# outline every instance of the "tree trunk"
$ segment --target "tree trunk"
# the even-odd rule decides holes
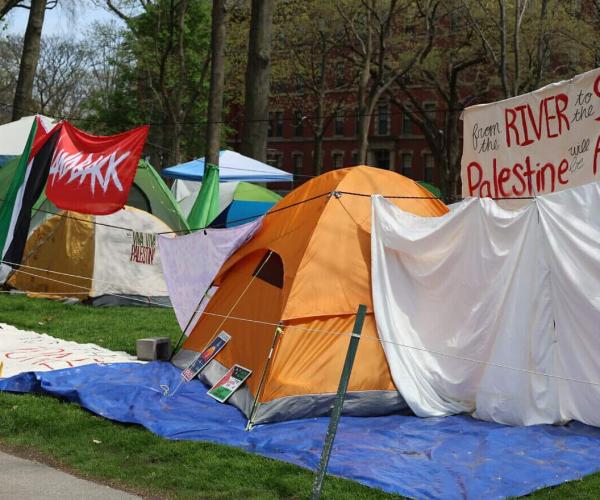
[[[206,153],[205,157],[207,162],[215,165],[219,165],[219,155],[224,87],[224,69],[225,25],[225,0],[213,0],[211,44],[211,74],[210,87],[208,99]]]
[[[358,165],[367,165],[368,138],[371,118],[367,108],[368,90],[369,82],[371,78],[371,65],[373,48],[371,20],[371,11],[367,8],[366,19],[367,33],[359,82],[358,93],[358,114],[357,118],[358,122],[357,130],[358,148]]]
[[[313,167],[313,171],[315,176],[319,176],[322,172],[323,158],[323,135],[322,131],[315,131],[314,136],[314,144]]]
[[[26,31],[24,39],[19,74],[16,87],[13,106],[12,121],[17,120],[22,117],[32,113],[32,104],[33,84],[40,53],[40,42],[46,6],[46,0],[32,0]]]
[[[252,0],[251,22],[249,34],[249,44],[245,83],[245,119],[242,131],[241,146],[241,153],[245,155],[260,161],[266,161],[266,151],[268,127],[268,103],[270,88],[271,44],[272,22],[274,6],[274,0]]]
[[[460,149],[461,143],[459,133],[460,112],[455,110],[457,107],[447,110],[445,128],[446,135],[445,148],[445,157],[442,172],[442,191],[445,197],[447,203],[454,203],[460,196],[458,189],[461,168],[460,163],[461,154]],[[455,103],[458,101],[451,101]]]
[[[4,18],[14,7],[16,7],[20,0],[0,0],[0,20]]]

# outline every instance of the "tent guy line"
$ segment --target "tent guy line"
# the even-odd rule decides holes
[[[34,207],[31,211],[35,211],[66,218],[94,225],[100,225],[106,227],[127,231],[133,231],[132,228],[123,227],[74,217],[63,212],[54,212]],[[330,191],[332,192],[323,193],[312,198],[273,210],[266,212],[263,216],[267,216],[292,207],[329,195],[329,196],[337,194],[364,197],[371,197],[371,194],[342,191]],[[258,218],[258,216],[253,216],[232,220],[224,223],[195,228],[190,228],[189,232],[210,229],[215,229],[224,228],[228,223],[229,225],[246,222],[249,222]],[[386,195],[380,195],[384,198],[389,199],[433,200],[431,199],[440,199],[439,197],[431,196],[416,197],[412,196]],[[495,197],[494,200],[498,200],[535,199],[535,197],[504,197],[506,198]],[[187,229],[182,230],[164,231],[156,234],[173,234],[188,233]],[[458,202],[464,198],[457,198]],[[1,198],[0,201],[5,201]]]
[[[4,260],[0,260],[0,263],[6,264],[12,266],[16,265],[30,269],[55,274],[86,280],[99,282],[114,286],[119,286],[116,283],[105,280],[98,279],[91,277],[82,276],[48,269],[38,267],[24,264],[19,264],[11,262]],[[168,295],[168,290],[157,290],[158,293],[164,293]],[[48,294],[51,295],[55,293],[53,292]],[[39,292],[31,292],[34,293],[41,293]]]
[[[600,387],[600,382],[586,380],[574,378],[543,372],[496,363],[463,356],[446,353],[436,350],[423,347],[419,347],[387,340],[383,340],[378,337],[364,336],[363,340],[374,340],[380,343],[385,343],[408,349],[414,350],[461,361],[466,361],[486,366],[515,371],[521,373],[540,376],[548,378],[594,386]],[[293,330],[299,330],[309,333],[352,338],[353,332],[337,332],[313,329],[264,321],[254,320],[248,318],[244,318],[203,311],[202,314],[227,319],[267,325],[275,327],[284,327],[284,333],[298,333]],[[86,288],[74,284],[40,276],[18,269],[14,272],[19,272],[29,275],[39,277],[78,288]],[[156,305],[160,307],[172,309],[172,306],[145,301],[141,299],[129,298],[144,304]],[[116,297],[122,297],[117,294],[107,293]],[[238,302],[243,297],[239,296]]]

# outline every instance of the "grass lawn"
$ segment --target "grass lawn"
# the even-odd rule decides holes
[[[68,470],[78,475],[154,497],[185,498],[309,498],[314,474],[296,466],[258,456],[230,447],[198,442],[171,441],[161,438],[138,426],[118,424],[93,415],[77,406],[51,397],[0,393],[0,448],[33,457]],[[115,350],[120,350],[135,354],[135,339],[149,336],[169,336],[176,342],[181,332],[171,309],[131,307],[99,308],[0,294],[0,322],[11,324],[19,328],[41,332],[68,340],[94,343]],[[327,477],[323,495],[330,498],[390,498],[394,496],[343,479]]]
[[[77,406],[51,397],[0,393],[0,448],[44,461],[82,476],[153,497],[186,498],[306,498],[310,496],[313,474],[296,466],[250,454],[237,449],[208,443],[165,440],[140,427],[118,424],[93,415]],[[126,307],[104,308],[64,304],[47,300],[0,294],[0,321],[21,328],[45,333],[68,340],[94,343],[115,350],[120,350],[135,354],[135,339],[148,336],[171,336],[174,344],[181,333],[171,309]],[[600,497],[600,473],[555,488],[538,491],[531,496],[538,499]],[[344,479],[329,477],[325,481],[324,498],[390,498],[395,497]]]

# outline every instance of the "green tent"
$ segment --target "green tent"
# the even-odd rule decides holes
[[[138,167],[126,204],[153,214],[174,230],[183,233],[189,232],[189,227],[179,206],[173,197],[169,189],[153,167],[144,160],[140,160]],[[35,205],[32,215],[31,230],[59,210],[43,193]],[[0,206],[1,206],[19,161],[19,156],[10,160],[0,168]]]
[[[203,183],[190,212],[187,221],[190,227],[194,230],[208,226],[215,218],[219,213],[219,167],[208,163],[205,169]]]
[[[441,198],[442,194],[440,189],[434,185],[428,182],[424,181],[417,181],[419,185],[420,185],[429,191],[434,197]]]

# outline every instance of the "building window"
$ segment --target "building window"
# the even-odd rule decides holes
[[[402,133],[406,135],[410,135],[412,132],[412,120],[409,114],[405,111],[403,114],[402,129]]]
[[[269,150],[267,153],[267,164],[277,168],[282,169],[283,165],[283,154],[280,152],[276,150]]]
[[[374,151],[375,167],[383,169],[390,169],[390,151],[386,149],[379,149]]]
[[[268,131],[268,137],[283,137],[283,111],[276,111],[274,112],[269,112]]]
[[[354,111],[354,135],[357,136],[358,134],[359,129],[359,125],[360,117],[358,108],[355,108]]]
[[[389,103],[378,104],[377,121],[377,135],[389,135],[390,116]]]
[[[295,83],[295,89],[298,94],[303,94],[304,92],[304,80],[302,76],[296,76]]]
[[[358,152],[356,151],[352,151],[352,165],[357,166],[359,162],[358,161]]]
[[[294,115],[294,135],[298,137],[303,137],[304,135],[304,118],[303,114],[301,110],[295,110]]]
[[[345,119],[344,115],[339,112],[335,115],[334,122],[334,134],[339,136],[343,136],[344,135],[344,131]]]
[[[427,102],[423,104],[423,108],[428,119],[435,122],[436,121],[436,117],[437,105],[435,102]]]
[[[427,153],[423,155],[424,167],[424,176],[423,180],[426,182],[433,182],[434,168],[435,164],[433,155],[431,153]]]
[[[335,68],[335,83],[336,87],[341,87],[346,83],[345,80],[345,66],[344,62],[341,61],[336,63]]]
[[[344,157],[342,152],[336,151],[332,153],[332,161],[333,167],[334,169],[338,169],[343,167],[343,159]]]
[[[407,177],[412,177],[412,153],[402,153],[401,156],[401,165],[402,175],[406,176]]]
[[[293,153],[292,155],[293,173],[294,175],[298,175],[302,173],[303,169],[303,154],[301,153]]]

